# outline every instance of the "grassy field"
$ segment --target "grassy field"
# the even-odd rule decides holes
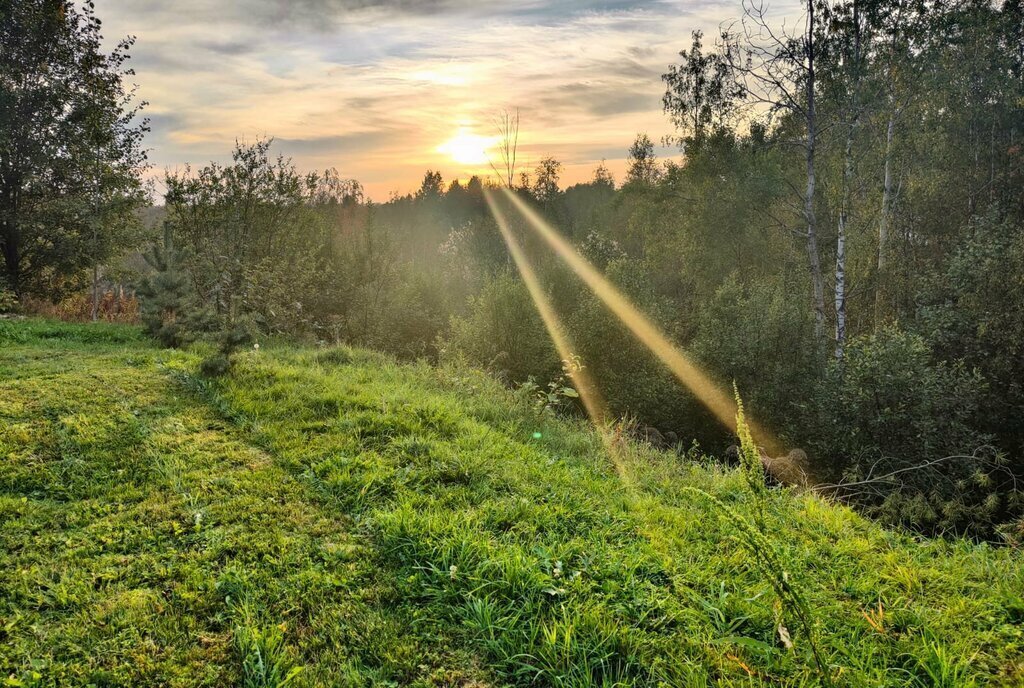
[[[579,423],[551,418],[477,372],[402,365],[363,350],[269,347],[243,354],[232,377],[211,383],[197,376],[198,353],[158,350],[131,327],[0,321],[0,681],[9,686],[241,686],[764,685],[919,686],[1024,685],[1024,558],[1019,551],[964,542],[920,541],[884,529],[814,497],[775,490],[758,499],[738,472],[630,446],[617,470],[595,434]],[[771,546],[810,612],[805,626],[779,598],[742,529],[753,522]],[[812,638],[827,669],[820,671],[811,657]],[[690,490],[697,487],[717,497],[721,507]]]

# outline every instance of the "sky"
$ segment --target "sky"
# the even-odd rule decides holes
[[[336,168],[342,176],[358,179],[374,201],[416,190],[427,168],[439,170],[446,181],[491,173],[488,158],[497,162],[495,120],[503,110],[520,110],[520,159],[528,169],[549,155],[563,162],[562,186],[590,179],[602,159],[621,182],[628,147],[640,131],[658,143],[672,128],[660,105],[664,87],[660,77],[690,43],[690,31],[702,29],[708,39],[741,12],[740,0],[520,0],[240,0],[95,0],[108,43],[129,35],[138,37],[130,61],[152,130],[147,139],[154,175],[229,159],[234,142],[273,136],[276,151],[292,158],[301,171]],[[661,156],[679,155],[677,150],[661,149]]]

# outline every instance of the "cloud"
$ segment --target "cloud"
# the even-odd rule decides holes
[[[336,168],[363,181],[374,199],[415,188],[427,167],[441,170],[447,180],[489,170],[457,164],[437,149],[459,129],[487,137],[494,133],[494,116],[505,107],[522,111],[521,151],[528,166],[549,154],[566,162],[565,183],[588,178],[602,157],[620,175],[627,149],[637,131],[645,131],[656,141],[671,128],[661,111],[662,75],[696,28],[714,35],[716,26],[739,11],[733,0],[526,0],[522,2],[450,0],[249,0],[231,3],[220,0],[95,0],[106,33],[112,40],[127,33],[139,36],[131,60],[154,129],[147,141],[156,168],[227,159],[236,139],[276,136],[277,148],[304,169]]]
[[[196,42],[196,46],[209,51],[222,55],[242,55],[252,53],[257,50],[257,46],[248,41],[240,40],[201,40]]]
[[[276,138],[274,142],[280,151],[286,155],[294,156],[323,155],[333,155],[342,156],[347,154],[364,152],[384,145],[388,140],[392,140],[398,136],[398,132],[376,131],[367,131],[342,135],[324,136],[301,139]]]
[[[536,22],[557,22],[584,14],[632,10],[664,6],[668,0],[555,0],[551,1],[527,0],[512,3],[505,0],[245,0],[238,2],[223,2],[219,0],[179,0],[172,4],[161,0],[136,0],[131,5],[135,11],[151,16],[158,15],[168,18],[194,18],[205,22],[230,23],[266,28],[299,28],[309,31],[330,31],[340,26],[376,23],[399,19],[450,16],[485,18],[503,17]],[[127,0],[104,3],[129,5]]]

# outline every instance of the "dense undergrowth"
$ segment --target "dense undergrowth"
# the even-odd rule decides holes
[[[772,489],[758,497],[740,472],[626,445],[617,464],[609,460],[596,434],[578,422],[555,419],[481,374],[461,369],[402,364],[364,350],[269,347],[239,355],[232,375],[212,382],[196,374],[200,353],[160,351],[127,327],[0,321],[0,676],[8,685],[451,685],[774,685],[929,686],[1018,685],[1024,680],[1024,566],[1019,551],[958,540],[915,540],[812,496]],[[809,629],[793,622],[734,518],[756,524],[809,613]],[[810,654],[810,630],[826,667],[824,677]]]

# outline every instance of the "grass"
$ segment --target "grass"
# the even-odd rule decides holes
[[[815,497],[774,490],[756,499],[741,473],[633,446],[625,453],[634,488],[626,489],[595,434],[578,422],[554,419],[477,372],[397,363],[367,351],[270,347],[241,355],[233,375],[213,383],[197,376],[198,353],[158,350],[130,327],[0,321],[0,674],[7,685],[474,686],[823,685],[802,628],[790,623],[740,533],[693,490],[704,490],[739,517],[758,524],[811,613],[815,640],[834,684],[854,686],[1016,686],[1024,682],[1024,562],[1019,551],[960,541],[921,541],[890,531]]]

